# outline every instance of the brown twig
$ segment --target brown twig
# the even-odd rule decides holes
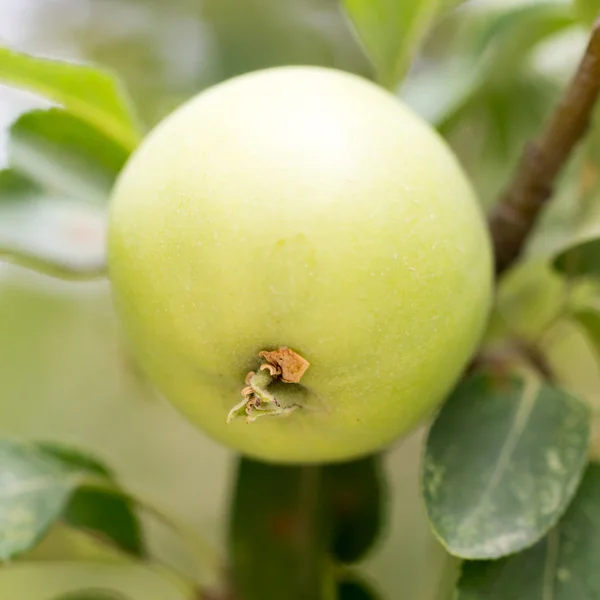
[[[541,135],[526,146],[513,180],[490,215],[489,222],[495,252],[496,274],[501,275],[520,256],[528,236],[545,204],[551,196],[555,179],[588,127],[594,106],[600,92],[600,18],[594,25],[587,48],[576,73]]]

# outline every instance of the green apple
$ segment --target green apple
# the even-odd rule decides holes
[[[493,282],[490,241],[479,204],[457,160],[441,138],[394,96],[358,76],[317,67],[282,67],[246,74],[204,91],[164,120],[134,153],[117,182],[112,200],[109,229],[109,269],[117,311],[140,366],[162,394],[204,431],[235,450],[264,460],[282,462],[323,462],[347,459],[380,449],[406,433],[433,411],[460,376],[481,337],[488,316]]]

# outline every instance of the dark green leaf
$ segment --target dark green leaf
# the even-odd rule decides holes
[[[337,600],[379,600],[380,596],[375,591],[369,584],[357,576],[353,573],[344,573],[344,579],[338,582]]]
[[[576,311],[572,316],[577,321],[584,331],[594,351],[596,358],[600,361],[600,311],[593,308],[586,308]]]
[[[23,553],[35,546],[57,520],[64,518],[73,525],[82,526],[103,534],[122,547],[128,545],[131,551],[131,530],[118,532],[115,539],[114,523],[107,530],[102,527],[109,515],[108,511],[114,508],[114,504],[104,505],[94,496],[95,506],[102,511],[101,515],[85,519],[89,512],[82,511],[81,504],[74,509],[72,501],[77,499],[82,486],[106,486],[106,493],[115,486],[106,470],[93,459],[70,450],[53,445],[37,444],[0,439],[0,560],[7,560]],[[124,508],[120,506],[117,514],[121,516]]]
[[[68,524],[109,541],[125,552],[141,557],[145,554],[140,525],[135,515],[131,502],[108,492],[82,489],[75,492],[64,513],[64,519]]]
[[[82,590],[68,593],[52,599],[53,600],[126,600],[125,596],[116,592],[105,590],[89,589],[91,590]]]
[[[0,47],[0,82],[32,91],[60,104],[72,113],[117,141],[130,151],[136,146],[140,138],[139,128],[131,106],[121,86],[112,74],[93,66],[66,62],[19,53]]]
[[[330,507],[333,531],[332,546],[334,556],[343,563],[351,563],[360,560],[371,547],[379,534],[382,526],[383,494],[383,475],[380,455],[376,455],[349,462],[329,465],[323,467],[325,490]]]
[[[600,464],[590,464],[575,498],[565,515],[558,524],[544,539],[528,550],[498,561],[465,562],[455,600],[592,600],[600,597],[600,571],[597,566],[600,553]]]
[[[394,89],[407,71],[412,54],[436,16],[439,9],[438,0],[357,0],[343,0],[343,4],[354,25],[361,40],[378,74],[379,81],[385,88]]]
[[[133,504],[129,499],[116,495],[109,491],[82,488],[75,491],[63,513],[63,520],[73,527],[83,530],[111,543],[123,551],[136,556],[144,556],[145,552],[140,525],[134,511]],[[58,445],[45,443],[39,445],[44,451],[54,456],[65,464],[71,464],[75,468],[80,468],[114,481],[113,475],[100,463],[91,457]]]
[[[441,410],[428,435],[423,466],[422,488],[428,515],[435,533],[452,555],[474,559],[497,558],[529,547],[545,535],[558,520],[574,495],[586,462],[590,430],[590,411],[587,405],[563,391],[534,380],[507,376],[498,378],[480,372],[460,384]]]
[[[572,277],[579,276],[597,276],[600,272],[600,238],[592,238],[579,241],[568,247],[556,256],[553,262],[554,268],[560,272]]]
[[[32,111],[21,116],[10,129],[9,160],[12,168],[26,176],[44,190],[58,196],[101,203],[106,202],[115,180],[128,157],[128,152],[119,144],[88,123],[70,113],[60,109]]]
[[[327,599],[332,596],[335,585],[332,568],[328,554],[330,540],[327,516],[322,495],[322,470],[317,466],[276,466],[242,458],[239,463],[233,501],[229,536],[230,554],[235,585],[243,600],[263,600],[267,598],[286,598],[286,600]]]
[[[5,203],[18,202],[30,199],[40,193],[37,186],[25,177],[13,169],[4,169],[0,171],[0,205]]]

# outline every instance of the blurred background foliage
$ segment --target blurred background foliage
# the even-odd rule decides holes
[[[3,434],[61,441],[87,448],[111,464],[125,485],[185,520],[210,541],[223,548],[233,463],[231,454],[192,428],[142,381],[126,354],[114,321],[106,282],[65,284],[3,264],[0,268],[0,429]],[[0,43],[30,53],[97,62],[121,73],[148,129],[191,94],[237,73],[280,64],[318,64],[342,68],[373,79],[375,75],[336,0],[0,0]],[[440,130],[457,152],[486,207],[497,197],[513,168],[525,141],[537,132],[584,49],[593,2],[561,0],[482,0],[450,3],[426,38],[398,94]],[[544,346],[560,379],[600,408],[600,371],[576,325],[556,320],[565,286],[550,270],[545,257],[581,229],[598,227],[600,135],[599,129],[579,151],[558,187],[558,201],[546,214],[529,248],[529,259],[503,283],[489,336],[500,338],[511,330],[526,338],[544,337]],[[422,432],[418,432],[386,453],[391,494],[384,537],[367,559],[365,571],[384,597],[416,600],[447,600],[456,566],[429,532],[417,488]],[[21,560],[0,569],[0,598],[44,600],[61,591],[109,582],[136,598],[168,600],[181,597],[176,585],[147,567],[126,568],[88,541],[58,527],[24,564]],[[0,227],[0,235],[34,236],[57,252],[102,255],[104,218],[95,206],[80,206],[38,215],[36,223],[19,230],[19,219],[9,221],[10,233]],[[0,126],[4,129],[23,111],[43,103],[27,94],[0,86]],[[151,542],[155,552],[172,562],[185,560],[184,551],[169,533],[149,522]],[[102,566],[71,566],[68,561],[78,555],[100,558]],[[47,568],[49,559],[64,561],[59,570]],[[590,288],[584,298],[595,300],[598,292]]]

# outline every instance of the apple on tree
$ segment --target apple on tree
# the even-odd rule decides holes
[[[109,234],[109,269],[118,315],[143,370],[164,396],[207,433],[240,452],[272,462],[323,462],[347,459],[378,450],[410,430],[439,404],[459,377],[481,337],[489,311],[493,278],[491,249],[485,222],[471,188],[454,155],[439,136],[391,94],[355,75],[316,67],[281,67],[243,75],[204,91],[164,120],[137,149],[121,175],[112,198]]]

